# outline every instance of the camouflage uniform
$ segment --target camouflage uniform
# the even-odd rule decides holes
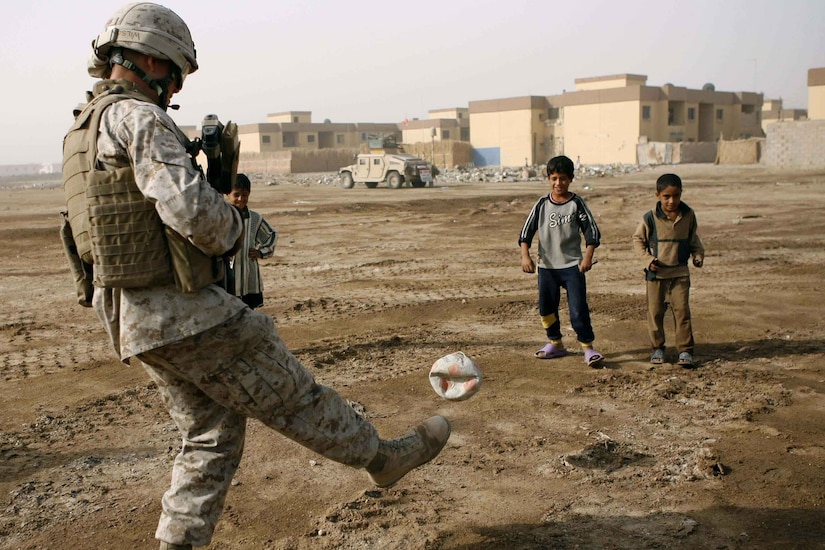
[[[183,436],[182,449],[174,462],[171,486],[162,499],[163,510],[155,537],[174,544],[208,545],[232,478],[242,457],[246,417],[253,417],[308,448],[340,463],[363,468],[377,455],[379,439],[374,427],[360,416],[333,390],[316,384],[313,377],[286,348],[269,316],[248,309],[241,301],[214,285],[188,295],[170,285],[150,288],[128,289],[95,288],[93,305],[122,360],[137,356],[158,386],[164,401]],[[132,164],[138,188],[154,203],[163,223],[185,236],[207,254],[219,255],[231,248],[242,230],[242,216],[206,183],[194,168],[184,148],[185,137],[166,113],[154,104],[127,98],[108,107],[103,115],[98,140],[98,162],[112,169]]]

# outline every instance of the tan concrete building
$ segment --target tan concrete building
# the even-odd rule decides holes
[[[428,120],[406,120],[401,123],[335,123],[329,122],[313,123],[311,111],[290,111],[268,114],[266,123],[258,123],[239,125],[239,135],[242,153],[263,153],[294,149],[325,149],[360,148],[367,145],[374,136],[393,136],[398,143],[412,143],[454,140],[469,141],[469,108],[456,108],[430,111]]]
[[[477,165],[521,166],[542,164],[552,156],[564,153],[583,164],[639,163],[639,146],[679,143],[715,143],[718,139],[732,140],[763,136],[765,121],[802,118],[803,113],[797,110],[782,110],[781,102],[769,101],[763,105],[763,96],[757,93],[716,91],[711,83],[697,90],[673,85],[649,86],[645,75],[617,74],[606,76],[575,79],[575,91],[549,96],[528,96],[470,102],[468,108],[457,107],[431,110],[427,119],[404,120],[400,123],[313,123],[311,111],[286,111],[267,115],[267,122],[238,126],[243,153],[263,153],[287,150],[353,149],[365,147],[375,136],[392,136],[402,144],[432,144],[434,151],[436,142],[461,141],[472,143],[472,162]],[[822,103],[821,116],[825,119],[825,69],[812,69],[809,73],[809,92],[813,103]]]
[[[808,71],[807,87],[808,85],[808,119],[813,120],[821,120],[825,119],[825,68],[813,68]]]
[[[419,119],[405,120],[398,126],[402,132],[402,142],[406,144],[421,143],[428,143],[432,141],[441,141],[452,140],[469,141],[469,108],[456,108],[429,110],[427,119],[421,120]]]
[[[505,165],[542,164],[551,156],[563,153],[586,164],[637,163],[637,144],[651,141],[662,142],[690,142],[745,138],[762,135],[761,121],[762,95],[748,92],[717,92],[711,84],[699,91],[670,85],[648,86],[644,75],[620,74],[608,76],[576,79],[576,91],[545,97],[538,96],[470,102],[471,141],[474,148],[474,162],[481,165]]]
[[[311,123],[311,111],[287,111],[285,112],[267,114],[267,122],[272,123]]]
[[[238,129],[242,153],[263,153],[294,149],[328,149],[359,148],[364,145],[375,135],[392,135],[399,141],[402,135],[397,123],[312,123],[310,111],[289,111],[267,115],[268,122],[239,125]]]
[[[473,146],[473,163],[478,166],[491,165],[517,166],[538,164],[546,155],[547,136],[552,133],[553,126],[546,126],[551,108],[545,96],[525,96],[513,98],[475,101],[469,103],[470,119],[470,140]]]
[[[763,103],[762,114],[762,124],[763,132],[767,135],[769,126],[774,122],[804,120],[807,120],[807,111],[803,109],[787,109],[783,108],[783,101],[780,99],[765,99]]]

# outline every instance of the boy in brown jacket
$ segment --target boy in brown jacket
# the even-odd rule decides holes
[[[669,303],[675,317],[676,343],[679,365],[689,368],[694,366],[693,356],[694,342],[689,304],[690,280],[688,262],[691,258],[694,267],[703,267],[704,249],[697,232],[697,221],[693,211],[686,203],[681,202],[682,182],[677,174],[664,174],[658,178],[656,185],[656,196],[658,200],[655,209],[647,212],[633,235],[634,250],[643,258],[644,262],[648,308],[647,318],[650,341],[653,349],[651,364],[663,364],[665,356],[664,314]]]

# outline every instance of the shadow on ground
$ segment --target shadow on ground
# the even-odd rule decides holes
[[[574,549],[578,550],[660,548],[769,548],[774,549],[825,548],[825,511],[805,509],[756,509],[733,507],[715,507],[688,513],[662,513],[645,516],[596,517],[568,513],[564,519],[555,519],[552,515],[540,524],[516,524],[474,530],[480,541],[458,546],[447,545],[443,547],[472,550],[507,548],[511,550],[528,549]]]

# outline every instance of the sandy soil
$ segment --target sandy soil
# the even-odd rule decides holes
[[[605,239],[587,281],[598,345],[607,357],[604,370],[586,368],[580,353],[548,362],[532,357],[544,341],[536,310],[535,277],[521,273],[516,236],[535,198],[549,190],[544,182],[466,183],[422,189],[345,189],[319,184],[255,186],[250,202],[282,233],[275,258],[264,263],[266,310],[276,320],[287,343],[323,383],[334,386],[365,411],[387,438],[430,414],[444,414],[453,421],[453,436],[439,457],[389,490],[372,489],[365,474],[320,458],[251,420],[246,452],[210,549],[450,548],[825,548],[825,399],[823,298],[825,253],[825,173],[773,171],[757,167],[684,166],[677,169],[685,179],[684,200],[696,209],[708,252],[704,269],[694,269],[692,301],[699,367],[689,371],[672,364],[651,367],[644,320],[644,286],[629,240],[638,219],[654,204],[653,181],[665,168],[573,182],[598,218]],[[117,362],[92,311],[77,307],[56,232],[61,189],[0,189],[0,232],[8,265],[0,284],[0,549],[156,548],[153,533],[179,438],[144,371]],[[454,403],[439,399],[430,387],[426,373],[435,359],[458,349],[473,357],[485,372],[484,387],[471,401]]]

